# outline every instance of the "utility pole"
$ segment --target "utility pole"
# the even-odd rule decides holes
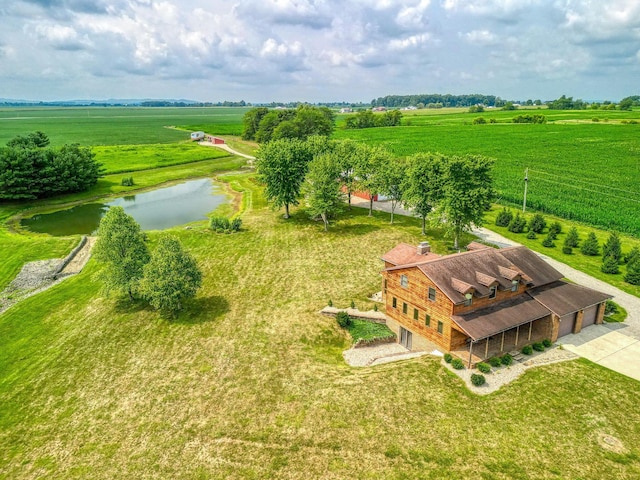
[[[528,182],[528,168],[525,169],[524,186],[524,193],[523,206],[522,210],[524,214],[525,211],[526,209],[526,201]]]

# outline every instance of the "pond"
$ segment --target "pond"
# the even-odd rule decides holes
[[[120,206],[140,224],[142,230],[161,230],[208,218],[207,214],[228,201],[227,197],[211,179],[198,179],[134,195],[119,197],[107,203],[90,203],[78,205],[68,209],[49,213],[35,215],[21,220],[21,225],[31,231],[58,236],[95,233],[102,217],[111,206]]]

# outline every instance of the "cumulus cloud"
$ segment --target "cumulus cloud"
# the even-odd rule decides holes
[[[40,91],[76,93],[79,86],[105,92],[105,96],[142,96],[150,85],[167,97],[189,97],[192,92],[202,92],[195,99],[234,98],[242,91],[247,100],[262,100],[268,91],[292,97],[310,95],[307,99],[358,98],[395,93],[456,90],[460,93],[482,91],[507,97],[511,93],[533,89],[526,97],[543,97],[537,90],[542,83],[584,85],[576,79],[599,66],[603,75],[615,67],[617,77],[637,78],[639,65],[640,4],[636,1],[615,0],[601,3],[573,0],[356,0],[349,2],[334,0],[151,0],[15,0],[0,7],[0,57],[3,63],[0,81],[7,92],[25,98],[24,85],[46,74],[48,83]],[[589,97],[589,93],[574,92],[574,96]],[[605,82],[603,88],[611,89],[614,82]],[[613,98],[613,93],[596,95]]]

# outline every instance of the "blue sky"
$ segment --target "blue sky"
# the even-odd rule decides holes
[[[399,2],[388,0],[261,0],[257,1],[175,0],[13,0],[0,2],[0,97],[39,100],[130,98],[185,98],[204,101],[243,100],[250,102],[289,101],[364,101],[390,94],[435,93],[484,93],[515,100],[556,98],[563,94],[587,100],[618,100],[626,96],[640,94],[640,0],[419,0]]]

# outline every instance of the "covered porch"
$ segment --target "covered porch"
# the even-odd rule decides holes
[[[527,295],[522,295],[497,306],[491,307],[466,314],[452,317],[453,321],[468,338],[464,348],[459,348],[450,353],[461,358],[470,369],[477,363],[512,350],[518,350],[525,345],[551,337],[553,323],[551,311],[540,304]]]

